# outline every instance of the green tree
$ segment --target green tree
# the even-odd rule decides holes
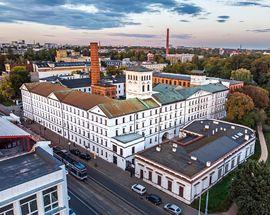
[[[252,76],[250,71],[246,69],[240,68],[241,69],[234,70],[231,72],[231,76],[230,78],[234,80],[244,81],[246,83],[251,83],[252,81]]]
[[[1,81],[0,86],[0,94],[1,102],[6,101],[7,101],[11,100],[15,98],[15,92],[12,86],[12,84],[10,80],[9,76],[5,76]]]
[[[254,80],[257,84],[261,86],[265,86],[270,84],[270,57],[267,56],[256,59],[251,65],[251,71],[253,75]]]
[[[254,104],[252,98],[251,98],[243,93],[237,92],[230,94],[226,103],[227,119],[230,121],[238,122],[238,121],[243,119],[246,114],[253,110],[254,110]]]
[[[16,66],[18,67],[14,67],[9,76],[9,79],[10,85],[14,92],[16,98],[18,98],[20,95],[20,88],[23,83],[26,83],[31,81],[30,75],[29,73],[24,66]]]
[[[232,198],[236,203],[238,207],[238,215],[265,215],[269,214],[270,208],[270,170],[265,163],[259,163],[253,160],[251,160],[236,170],[236,174],[232,181],[230,188],[230,194]]]

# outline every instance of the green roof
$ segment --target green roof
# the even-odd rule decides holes
[[[120,142],[124,143],[128,143],[138,139],[143,138],[143,136],[139,134],[135,133],[130,133],[132,134],[127,134],[113,137],[114,139]]]
[[[187,88],[180,88],[177,86],[168,85],[160,84],[153,88],[153,91],[159,92],[155,94],[153,94],[153,96],[156,100],[162,104],[166,104],[173,103],[179,101],[184,100],[188,98],[195,93],[202,90],[207,92],[214,93],[227,90],[229,89],[225,86],[219,83],[215,84],[210,84],[193,87]]]

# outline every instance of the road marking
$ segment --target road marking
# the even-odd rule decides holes
[[[68,192],[74,196],[76,198],[85,206],[91,211],[95,214],[98,215],[99,215],[101,214],[97,212],[94,208],[90,206],[81,199],[79,198],[81,197],[79,197],[71,191],[69,189]]]
[[[135,205],[130,202],[118,194],[112,190],[110,189],[106,186],[92,177],[88,174],[88,178],[93,181],[97,184],[99,185],[114,195],[123,201],[127,204],[135,209],[141,213],[147,215],[147,213],[146,213]],[[87,181],[86,182],[87,184]]]

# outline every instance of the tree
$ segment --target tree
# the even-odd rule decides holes
[[[240,89],[240,91],[251,97],[254,103],[255,107],[259,108],[263,108],[263,109],[268,107],[269,105],[269,92],[266,90],[262,88],[257,86],[247,85]]]
[[[16,98],[18,98],[20,95],[20,88],[23,83],[26,83],[31,81],[30,75],[29,73],[24,66],[18,66],[13,68],[9,76],[9,79],[10,85],[14,92]]]
[[[258,163],[257,161],[251,160],[236,170],[236,174],[232,181],[230,188],[230,194],[232,198],[236,203],[238,207],[238,213],[241,215],[245,215],[249,214],[256,215],[265,215],[269,214],[270,208],[270,168],[268,168],[266,164],[262,163]]]
[[[6,101],[11,100],[15,98],[15,92],[12,86],[9,76],[5,76],[1,81],[0,86],[0,96],[1,100],[0,101]]]
[[[251,71],[253,75],[254,80],[258,85],[263,86],[268,85],[270,82],[270,57],[265,56],[267,57],[262,57],[255,60],[251,65]]]
[[[244,81],[246,83],[251,83],[252,81],[252,76],[250,71],[246,69],[240,68],[242,69],[233,70],[231,73],[231,79],[235,80]]]
[[[248,96],[243,93],[237,92],[230,94],[226,103],[227,119],[230,121],[234,121],[236,122],[243,119],[245,115],[254,109],[254,104],[252,99]]]

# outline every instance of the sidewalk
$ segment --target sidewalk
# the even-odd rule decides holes
[[[261,162],[266,162],[268,157],[268,151],[266,142],[262,129],[262,125],[260,122],[257,126],[257,129],[260,143],[261,149],[261,155],[259,161],[259,162],[263,161]]]
[[[183,215],[198,215],[198,211],[195,209],[189,206],[169,195],[153,187],[147,183],[140,179],[134,177],[130,177],[130,173],[121,169],[115,165],[104,160],[98,157],[95,159],[93,159],[93,156],[90,152],[92,159],[88,162],[81,160],[85,163],[91,168],[89,169],[94,168],[101,173],[115,182],[126,188],[130,190],[131,185],[136,184],[134,183],[139,183],[143,185],[147,188],[147,193],[154,193],[159,195],[162,199],[163,203],[168,203],[168,202],[176,204],[181,207],[183,211]],[[46,139],[51,140],[53,145],[57,145],[68,150],[68,142],[65,138],[61,137],[48,129],[44,130],[44,127],[36,123],[26,125],[25,123],[23,124],[38,134],[41,131],[42,136]],[[86,150],[78,146],[74,147],[73,144],[69,148],[78,148],[82,152]],[[77,156],[76,159],[80,160]],[[95,168],[95,163],[97,165]]]

